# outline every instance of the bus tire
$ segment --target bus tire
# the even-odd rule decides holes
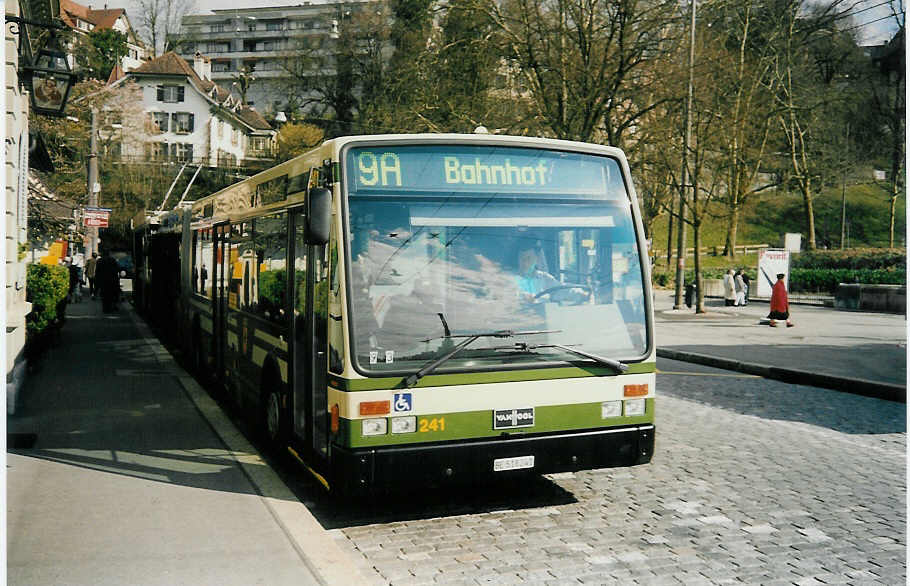
[[[274,448],[280,448],[285,440],[287,427],[282,407],[283,399],[282,384],[274,366],[270,365],[265,371],[262,384],[261,401],[261,418],[260,427],[264,437],[270,446]]]

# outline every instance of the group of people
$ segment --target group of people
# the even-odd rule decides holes
[[[737,270],[729,269],[723,277],[725,306],[746,306],[748,302],[750,279],[741,268]]]
[[[742,269],[736,271],[729,269],[723,278],[725,299],[725,306],[743,306],[747,305],[750,281]],[[784,273],[777,273],[777,280],[772,287],[772,293],[770,301],[769,323],[770,327],[776,327],[778,321],[785,321],[787,327],[793,327],[789,312],[789,305]]]
[[[104,251],[100,259],[97,252],[93,252],[91,257],[83,263],[81,253],[71,258],[69,256],[64,262],[69,271],[69,302],[81,302],[82,294],[81,288],[87,278],[91,298],[95,299],[97,295],[101,296],[103,312],[108,313],[115,310],[120,296],[120,269],[117,262],[108,251]]]

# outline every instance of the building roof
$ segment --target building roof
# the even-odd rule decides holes
[[[110,85],[121,79],[125,77],[125,73],[121,66],[119,62],[117,62],[112,69],[111,73],[107,81],[107,85]]]
[[[75,18],[78,18],[94,25],[96,29],[102,30],[112,28],[118,18],[125,14],[125,10],[121,8],[108,9],[106,3],[104,9],[98,10],[93,9],[89,6],[85,6],[77,3],[71,0],[60,0],[61,14],[61,18],[69,27],[76,28],[76,23]]]
[[[169,51],[161,56],[143,64],[129,73],[143,75],[165,75],[184,76],[204,95],[216,104],[223,107],[233,114],[236,118],[253,130],[272,130],[271,125],[257,112],[249,106],[235,104],[229,91],[209,80],[200,78],[194,69],[188,62],[173,51]]]
[[[196,82],[201,80],[191,66],[182,58],[173,51],[170,51],[160,56],[145,63],[130,72],[134,74],[182,75],[192,77]]]

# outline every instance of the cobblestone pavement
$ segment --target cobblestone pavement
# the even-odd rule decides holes
[[[352,552],[378,584],[765,584],[905,584],[906,512],[906,405],[702,368],[699,374],[676,374],[690,366],[660,360],[657,449],[652,464],[626,469],[609,469],[554,476],[511,489],[513,496],[494,496],[465,513],[454,506],[405,505],[382,522],[342,520],[332,535]]]

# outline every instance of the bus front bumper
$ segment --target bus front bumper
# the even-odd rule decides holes
[[[644,464],[650,462],[654,449],[655,427],[649,424],[626,427],[539,435],[508,436],[481,440],[356,449],[333,446],[333,487],[348,493],[394,490],[398,488],[471,484],[528,473],[542,474]],[[527,466],[530,460],[533,456],[533,466],[516,469],[494,470],[494,467]]]

